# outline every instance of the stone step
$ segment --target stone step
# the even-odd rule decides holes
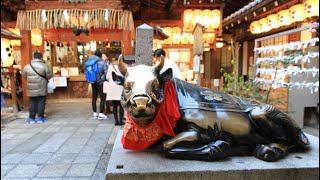
[[[121,140],[122,130],[119,130],[114,145],[108,165],[106,175],[106,180],[139,180],[143,179],[162,180],[166,179],[181,180],[235,180],[251,180],[270,179],[274,180],[293,179],[299,180],[306,179],[319,179],[319,138],[311,135],[307,135],[311,144],[311,150],[307,152],[295,153],[290,154],[283,159],[276,162],[265,162],[250,156],[231,157],[221,161],[213,162],[194,161],[184,160],[174,160],[165,158],[161,152],[152,150],[134,151],[124,150],[122,147]]]

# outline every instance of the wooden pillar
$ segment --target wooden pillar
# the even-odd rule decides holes
[[[132,55],[133,54],[132,50],[132,46],[131,42],[132,42],[131,32],[128,30],[123,30],[122,35],[122,41],[123,43],[122,48],[123,46],[122,50],[122,54],[128,55]]]
[[[21,30],[21,37],[22,35],[23,39],[21,39],[21,68],[23,71],[24,66],[29,63],[31,62],[32,56],[31,34],[30,30]],[[26,110],[28,106],[27,86],[27,81],[23,78],[22,77],[22,81],[23,99],[23,105]]]

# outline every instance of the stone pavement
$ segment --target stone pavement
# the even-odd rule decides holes
[[[66,179],[70,180],[73,179],[86,180],[84,179],[100,180],[104,179],[107,165],[112,149],[114,140],[117,132],[121,127],[119,126],[114,126],[114,122],[113,115],[108,114],[109,119],[105,120],[99,120],[92,118],[91,104],[87,102],[77,103],[52,103],[48,102],[46,110],[49,117],[49,121],[42,124],[26,124],[24,119],[17,119],[8,123],[1,130],[1,179],[31,180],[37,180],[50,179],[55,180]]]

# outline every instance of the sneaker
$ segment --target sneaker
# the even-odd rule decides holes
[[[35,123],[35,119],[31,118],[29,118],[25,121],[30,124],[34,124]]]
[[[108,117],[104,114],[103,113],[99,113],[98,119],[100,120],[104,119],[108,119]]]
[[[98,118],[98,113],[97,112],[93,112],[93,116],[94,118]]]
[[[38,117],[37,122],[38,123],[42,123],[47,121],[48,119],[44,117]]]

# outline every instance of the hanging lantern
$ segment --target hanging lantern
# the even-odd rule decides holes
[[[295,5],[290,8],[289,9],[289,13],[292,20],[292,21],[297,22],[303,21],[306,17],[304,9],[304,5],[302,4],[298,4],[296,5]]]
[[[280,27],[280,25],[277,20],[277,14],[272,14],[268,16],[267,17],[267,21],[268,25],[271,29],[275,29]]]
[[[261,32],[267,32],[271,30],[271,27],[269,26],[267,18],[263,18],[258,21],[259,23],[259,25]]]
[[[182,33],[180,40],[181,44],[188,44],[189,38],[189,33]]]
[[[12,65],[13,65],[14,60],[13,55],[12,45],[10,44],[10,40],[9,40],[5,38],[1,38],[1,67],[8,67]]]
[[[179,44],[180,42],[181,31],[180,27],[176,27],[172,28],[172,40],[173,44]]]
[[[319,15],[319,0],[307,0],[302,4],[304,5],[304,9],[306,17],[320,16]]]
[[[218,29],[220,27],[221,21],[221,11],[217,9],[213,9],[215,10],[212,10],[211,22],[210,21],[211,25],[211,28],[214,29]]]
[[[203,35],[204,43],[212,44],[213,43],[215,38],[215,34],[213,33],[204,33]]]
[[[164,43],[167,44],[171,44],[172,42],[171,43],[172,39],[172,28],[170,27],[167,27],[163,28],[164,33],[169,36],[168,38],[164,40]]]
[[[203,19],[202,15],[202,11],[199,9],[195,9],[193,13],[194,13],[194,15],[193,28],[196,24],[197,23],[203,24],[201,23],[203,23],[202,20]]]
[[[278,17],[278,23],[282,26],[284,26],[292,24],[292,21],[289,15],[289,11],[290,10],[287,9],[283,10],[277,13]]]
[[[193,34],[189,33],[189,44],[193,44],[194,38]]]
[[[203,22],[202,26],[203,25],[207,28],[209,28],[211,21],[211,10],[207,9],[206,9],[202,11],[202,24]]]
[[[221,38],[217,38],[216,47],[217,48],[222,48],[224,46],[223,39]]]
[[[21,40],[10,40],[12,46],[21,46]],[[10,31],[20,36],[20,30],[18,28],[12,29],[14,28],[9,28]]]
[[[259,25],[259,21],[255,21],[251,23],[250,26],[250,32],[253,34],[257,34],[261,33],[260,26]]]
[[[39,29],[32,29],[31,32],[31,39],[32,45],[37,46],[41,46],[42,44],[41,30]]]
[[[184,31],[192,31],[193,29],[193,20],[194,16],[193,14],[193,10],[189,9],[188,9],[184,11],[184,22],[183,20],[184,24]]]

